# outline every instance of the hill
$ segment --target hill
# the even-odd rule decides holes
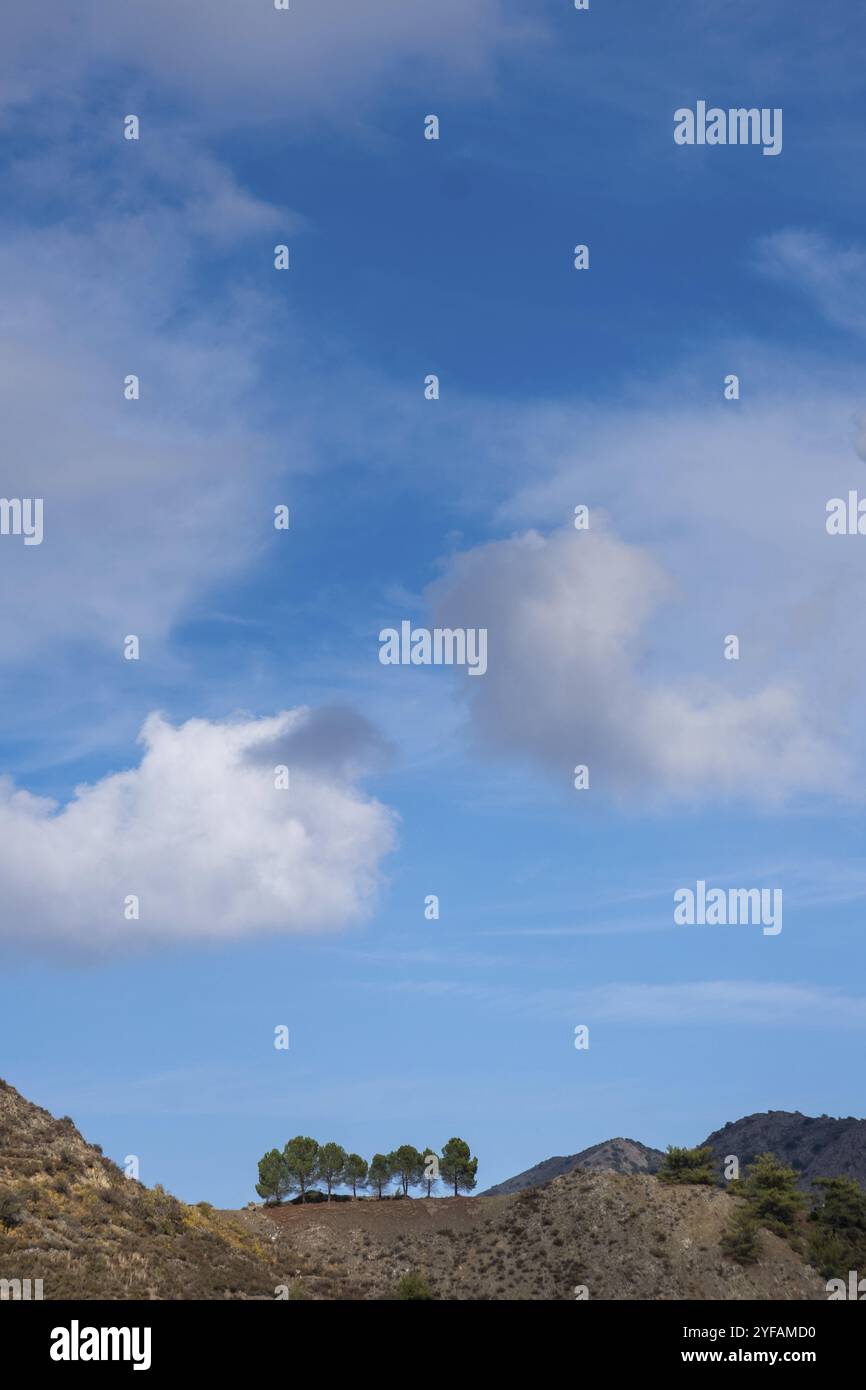
[[[150,1189],[129,1178],[94,1145],[86,1143],[69,1118],[58,1119],[24,1099],[14,1088],[0,1080],[0,1279],[42,1279],[44,1298],[175,1299],[272,1298],[277,1275],[272,1248],[233,1219],[206,1207],[188,1207],[158,1188]]]
[[[662,1152],[630,1139],[616,1138],[596,1145],[570,1156],[550,1158],[519,1174],[487,1189],[480,1196],[502,1195],[541,1185],[577,1168],[593,1171],[608,1171],[620,1173],[655,1173],[664,1157]]]
[[[376,1200],[218,1212],[203,1203],[193,1207],[130,1179],[94,1145],[85,1141],[69,1118],[56,1119],[0,1081],[0,1279],[42,1279],[45,1299],[274,1299],[279,1289],[293,1299],[389,1299],[406,1275],[422,1279],[435,1299],[573,1299],[582,1285],[593,1299],[823,1299],[825,1282],[782,1240],[762,1230],[758,1262],[745,1267],[723,1254],[719,1239],[741,1200],[715,1188],[670,1188],[645,1173],[574,1170],[537,1187],[491,1197]],[[648,1162],[654,1151],[621,1139],[587,1152],[597,1161]]]
[[[719,1238],[741,1201],[718,1188],[668,1187],[650,1175],[573,1171],[544,1185],[505,1196],[358,1202],[335,1206],[261,1208],[241,1215],[251,1230],[276,1237],[275,1248],[294,1271],[294,1297],[379,1299],[392,1297],[399,1281],[407,1275],[421,1276],[436,1299],[481,1300],[575,1300],[578,1286],[585,1286],[590,1299],[637,1300],[826,1300],[825,1282],[781,1239],[762,1230],[758,1263],[743,1267],[722,1253]]]
[[[808,1190],[816,1177],[846,1176],[853,1178],[866,1188],[866,1120],[854,1118],[810,1117],[797,1112],[770,1111],[753,1114],[729,1123],[709,1136],[704,1142],[714,1153],[720,1172],[725,1156],[735,1155],[739,1158],[741,1171],[758,1153],[771,1152],[799,1173],[799,1187]]]

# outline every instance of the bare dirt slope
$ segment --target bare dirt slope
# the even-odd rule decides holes
[[[582,1284],[591,1299],[675,1300],[680,1299],[826,1299],[824,1283],[782,1239],[762,1231],[760,1260],[754,1265],[740,1266],[722,1254],[718,1240],[740,1201],[720,1189],[667,1187],[651,1176],[571,1172],[542,1187],[495,1198],[424,1199],[261,1209],[242,1215],[251,1228],[269,1237],[293,1276],[293,1297],[382,1299],[391,1295],[401,1277],[421,1274],[435,1298],[572,1300]]]

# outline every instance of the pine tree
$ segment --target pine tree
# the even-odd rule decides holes
[[[290,1189],[289,1179],[285,1164],[284,1156],[277,1149],[273,1149],[262,1157],[258,1164],[259,1180],[256,1185],[257,1193],[268,1202],[279,1204]]]
[[[347,1158],[344,1173],[344,1182],[352,1187],[353,1197],[357,1198],[357,1188],[366,1186],[368,1175],[368,1163],[360,1156],[351,1152]]]
[[[347,1155],[345,1149],[334,1141],[330,1141],[319,1148],[316,1161],[316,1177],[325,1183],[329,1201],[331,1200],[332,1190],[335,1185],[339,1185],[343,1178],[347,1160]]]
[[[470,1158],[470,1147],[464,1140],[455,1137],[450,1139],[443,1147],[440,1163],[440,1173],[449,1186],[453,1186],[455,1197],[459,1191],[469,1192],[476,1186],[477,1158]]]
[[[417,1186],[422,1181],[424,1165],[422,1154],[413,1145],[402,1145],[388,1156],[392,1174],[399,1181],[404,1196],[407,1196],[410,1186]]]
[[[711,1166],[712,1160],[712,1151],[709,1147],[689,1148],[669,1146],[663,1162],[657,1174],[659,1180],[673,1184],[700,1184],[711,1185],[716,1181]]]
[[[812,1231],[809,1247],[809,1260],[826,1277],[845,1277],[850,1270],[866,1271],[866,1194],[855,1180],[845,1177],[816,1179],[814,1186],[824,1198],[812,1213]]]
[[[756,1262],[759,1254],[758,1239],[758,1223],[747,1206],[738,1207],[723,1232],[720,1241],[720,1248],[732,1259],[743,1264]]]
[[[370,1185],[377,1193],[379,1200],[383,1195],[383,1190],[391,1180],[392,1176],[391,1169],[388,1157],[378,1152],[373,1157],[370,1163],[368,1173],[368,1181]]]
[[[440,1168],[440,1160],[435,1151],[427,1147],[422,1153],[424,1169],[421,1181],[426,1188],[426,1197],[431,1197],[433,1188],[437,1185]]]
[[[746,1178],[737,1180],[730,1184],[731,1191],[746,1198],[750,1211],[758,1223],[783,1236],[790,1234],[795,1225],[797,1215],[805,1206],[805,1199],[796,1186],[797,1174],[793,1169],[783,1164],[771,1153],[760,1154],[749,1166]]]
[[[297,1136],[285,1144],[283,1155],[288,1183],[288,1190],[298,1191],[303,1199],[316,1177],[319,1145],[314,1139],[304,1136]]]

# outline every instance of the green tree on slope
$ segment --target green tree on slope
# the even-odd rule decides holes
[[[318,1151],[316,1163],[316,1176],[325,1184],[329,1201],[331,1200],[332,1190],[335,1185],[339,1185],[343,1179],[347,1160],[347,1155],[345,1149],[335,1142],[331,1141],[322,1145]]]
[[[290,1189],[290,1185],[283,1155],[277,1149],[273,1149],[262,1157],[258,1164],[259,1180],[256,1185],[256,1191],[265,1201],[279,1204]]]
[[[782,1236],[788,1236],[794,1228],[797,1216],[807,1204],[804,1197],[797,1187],[797,1174],[793,1169],[783,1164],[771,1153],[765,1153],[757,1156],[749,1166],[745,1179],[734,1180],[730,1185],[730,1191],[746,1199],[750,1212],[758,1223]]]
[[[392,1177],[391,1169],[388,1156],[378,1153],[373,1156],[369,1166],[368,1177],[369,1185],[375,1190],[379,1199],[381,1200],[384,1188],[388,1185]]]
[[[478,1159],[470,1157],[470,1147],[463,1139],[453,1137],[444,1145],[440,1161],[440,1173],[445,1182],[454,1189],[454,1195],[457,1196],[459,1191],[470,1192],[476,1185],[476,1178]]]
[[[303,1200],[316,1177],[319,1148],[318,1142],[308,1136],[297,1136],[286,1143],[283,1154],[288,1183],[288,1190],[299,1192]]]
[[[360,1156],[353,1153],[347,1156],[344,1172],[344,1180],[346,1184],[352,1187],[353,1197],[357,1198],[357,1188],[366,1186],[368,1174],[368,1163]]]
[[[424,1163],[422,1154],[413,1145],[402,1145],[389,1155],[389,1163],[393,1177],[399,1182],[404,1196],[408,1195],[410,1186],[417,1186],[423,1179]]]
[[[657,1175],[660,1181],[672,1184],[699,1184],[712,1185],[716,1181],[712,1169],[712,1152],[709,1147],[689,1148],[669,1146],[666,1155]]]

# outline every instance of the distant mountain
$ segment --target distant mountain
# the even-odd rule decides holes
[[[702,1144],[712,1149],[720,1177],[726,1157],[733,1155],[739,1159],[741,1175],[758,1154],[769,1151],[798,1172],[800,1188],[808,1190],[817,1177],[850,1176],[866,1188],[866,1119],[805,1116],[799,1112],[771,1111],[748,1115],[713,1132]],[[575,1169],[629,1173],[656,1173],[665,1153],[629,1139],[617,1138],[596,1145],[574,1155],[552,1157],[480,1194],[486,1196],[507,1194],[542,1185]]]
[[[503,1195],[542,1185],[561,1175],[576,1169],[633,1174],[656,1172],[664,1156],[662,1152],[630,1139],[615,1138],[593,1146],[573,1155],[553,1157],[479,1194],[485,1196]]]
[[[771,1111],[753,1114],[729,1123],[711,1134],[703,1143],[713,1151],[721,1173],[723,1159],[734,1154],[739,1160],[741,1173],[757,1154],[770,1151],[800,1174],[800,1188],[808,1189],[816,1177],[850,1176],[866,1188],[866,1120],[854,1118],[810,1117],[797,1112]]]

